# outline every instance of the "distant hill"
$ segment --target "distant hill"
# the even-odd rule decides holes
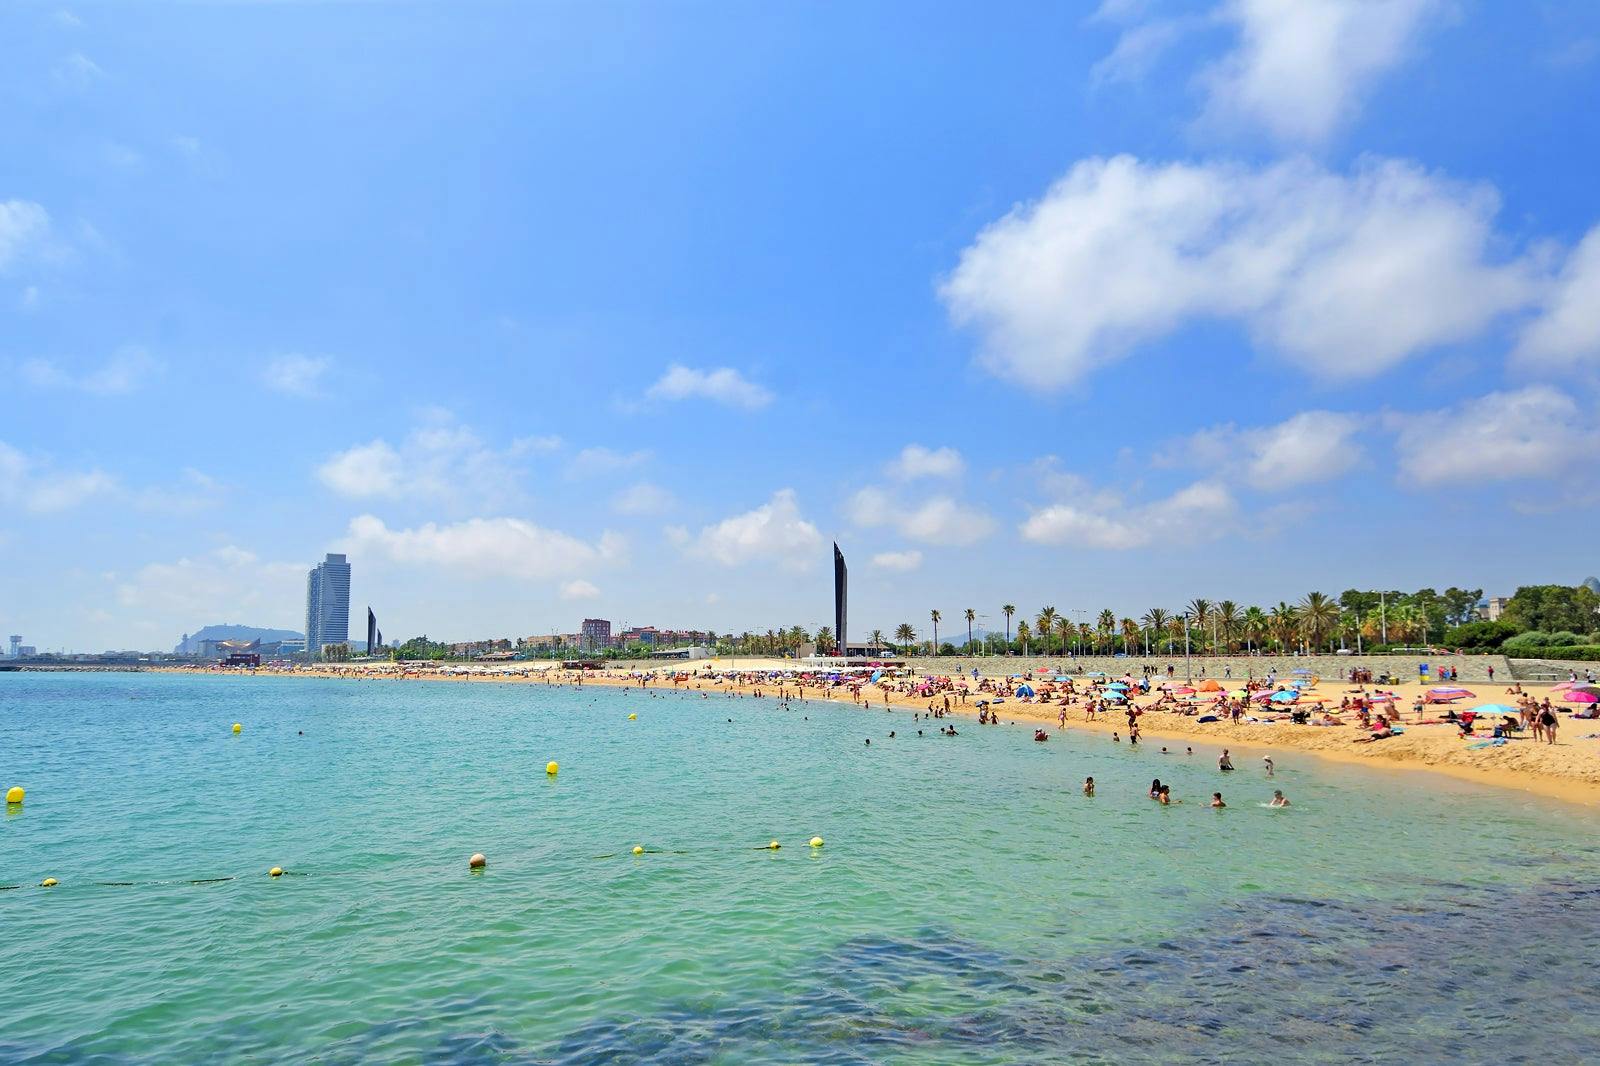
[[[1582,584],[1595,593],[1600,594],[1600,580],[1592,576],[1585,580]]]
[[[191,634],[175,648],[175,654],[198,654],[202,640],[260,640],[265,643],[303,639],[303,634],[297,631],[253,627],[241,625],[224,624],[207,626]]]

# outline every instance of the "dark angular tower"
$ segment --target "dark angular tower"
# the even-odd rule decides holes
[[[844,558],[836,542],[833,546],[834,558],[835,624],[835,636],[839,655],[848,655],[847,630],[847,594],[848,572]]]

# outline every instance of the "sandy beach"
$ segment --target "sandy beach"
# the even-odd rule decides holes
[[[1600,805],[1600,719],[1574,719],[1569,712],[1594,706],[1561,702],[1551,685],[1520,684],[1522,692],[1541,701],[1548,695],[1560,710],[1556,744],[1533,739],[1525,732],[1501,745],[1473,747],[1489,738],[1492,721],[1479,722],[1476,737],[1464,738],[1454,723],[1420,724],[1413,705],[1432,685],[1414,682],[1385,686],[1364,685],[1366,692],[1389,691],[1402,733],[1371,743],[1359,742],[1371,734],[1347,714],[1340,725],[1293,725],[1286,712],[1253,708],[1245,720],[1198,721],[1211,710],[1203,701],[1192,716],[1153,706],[1160,693],[1133,697],[1143,745],[1154,748],[1169,740],[1199,746],[1195,754],[1214,760],[1224,747],[1257,759],[1264,752],[1296,752],[1333,760],[1408,771],[1425,771],[1589,805]],[[885,685],[824,685],[780,674],[797,668],[793,660],[739,660],[735,662],[704,662],[644,670],[563,671],[548,663],[521,663],[500,667],[405,668],[396,664],[329,664],[285,670],[261,669],[253,673],[373,680],[671,688],[736,698],[779,695],[854,704],[878,714],[924,713],[931,706],[944,711],[944,695],[926,696],[915,691],[920,678]],[[1002,725],[1023,725],[1058,732],[1061,712],[1066,711],[1066,728],[1128,738],[1126,710],[1115,707],[1089,721],[1082,694],[1062,705],[1059,695],[1047,702],[1009,696],[992,706]],[[1471,695],[1453,704],[1459,712],[1483,704],[1516,705],[1515,683],[1471,682]],[[1320,679],[1308,694],[1336,712],[1344,697],[1356,698],[1364,687],[1338,679]],[[981,700],[995,700],[994,694],[973,691],[964,701],[952,694],[948,714],[975,723]],[[1428,704],[1422,717],[1431,722],[1448,711],[1447,705]],[[1006,675],[999,673],[965,683],[1003,685]],[[864,738],[897,726],[880,727],[864,720]],[[236,675],[238,670],[211,669],[202,672]],[[1218,693],[1202,692],[1202,701]]]

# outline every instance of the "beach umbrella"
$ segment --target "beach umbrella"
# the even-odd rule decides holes
[[[1569,691],[1562,697],[1564,701],[1579,703],[1595,703],[1600,702],[1600,696],[1592,692],[1575,689]]]
[[[1586,692],[1590,694],[1600,696],[1600,685],[1594,685],[1585,683],[1581,683],[1570,687],[1570,691]]]
[[[1489,703],[1472,708],[1473,711],[1481,715],[1501,714],[1514,715],[1518,713],[1516,708],[1502,704]]]
[[[1051,672],[1050,668],[1041,666],[1034,671],[1037,673],[1047,673]]]
[[[1198,687],[1199,691],[1220,691],[1224,688],[1220,683],[1213,679],[1208,679],[1201,682]]]
[[[1120,682],[1111,682],[1103,687],[1107,690],[1120,690],[1124,691],[1129,687],[1127,685],[1119,681]]]
[[[1196,689],[1186,686],[1178,686],[1168,690],[1177,695],[1191,695],[1195,693]]]
[[[1034,689],[1027,684],[1023,684],[1016,689],[1016,695],[1031,697],[1035,695]]]
[[[1293,703],[1300,697],[1297,691],[1283,690],[1273,694],[1270,698],[1272,703]]]
[[[1092,671],[1085,675],[1086,677],[1095,678],[1102,678],[1108,675],[1099,671]]]
[[[1249,694],[1247,690],[1239,689],[1240,690],[1235,690],[1229,693],[1230,697],[1242,699],[1248,698]]]
[[[1068,676],[1056,675],[1052,680],[1059,683],[1068,682],[1071,680]]]
[[[1126,695],[1118,691],[1108,691],[1103,694],[1103,698],[1107,700],[1124,701],[1127,699]]]

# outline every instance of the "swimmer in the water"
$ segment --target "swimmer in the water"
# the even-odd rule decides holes
[[[1160,793],[1162,788],[1162,784],[1158,778],[1152,780],[1148,793],[1149,798],[1155,799],[1159,799]]]
[[[1085,779],[1083,787],[1083,794],[1087,797],[1093,797],[1095,793],[1095,785],[1094,778],[1091,776]]]
[[[1218,760],[1218,767],[1221,772],[1232,772],[1234,769],[1228,749],[1224,749]]]
[[[1274,776],[1274,762],[1270,754],[1263,757],[1263,762],[1265,766],[1267,776],[1270,777]]]
[[[1269,806],[1274,807],[1288,807],[1290,803],[1280,790],[1275,790],[1273,798],[1270,802]]]
[[[1222,808],[1227,807],[1220,792],[1214,792],[1210,804],[1211,808]]]

